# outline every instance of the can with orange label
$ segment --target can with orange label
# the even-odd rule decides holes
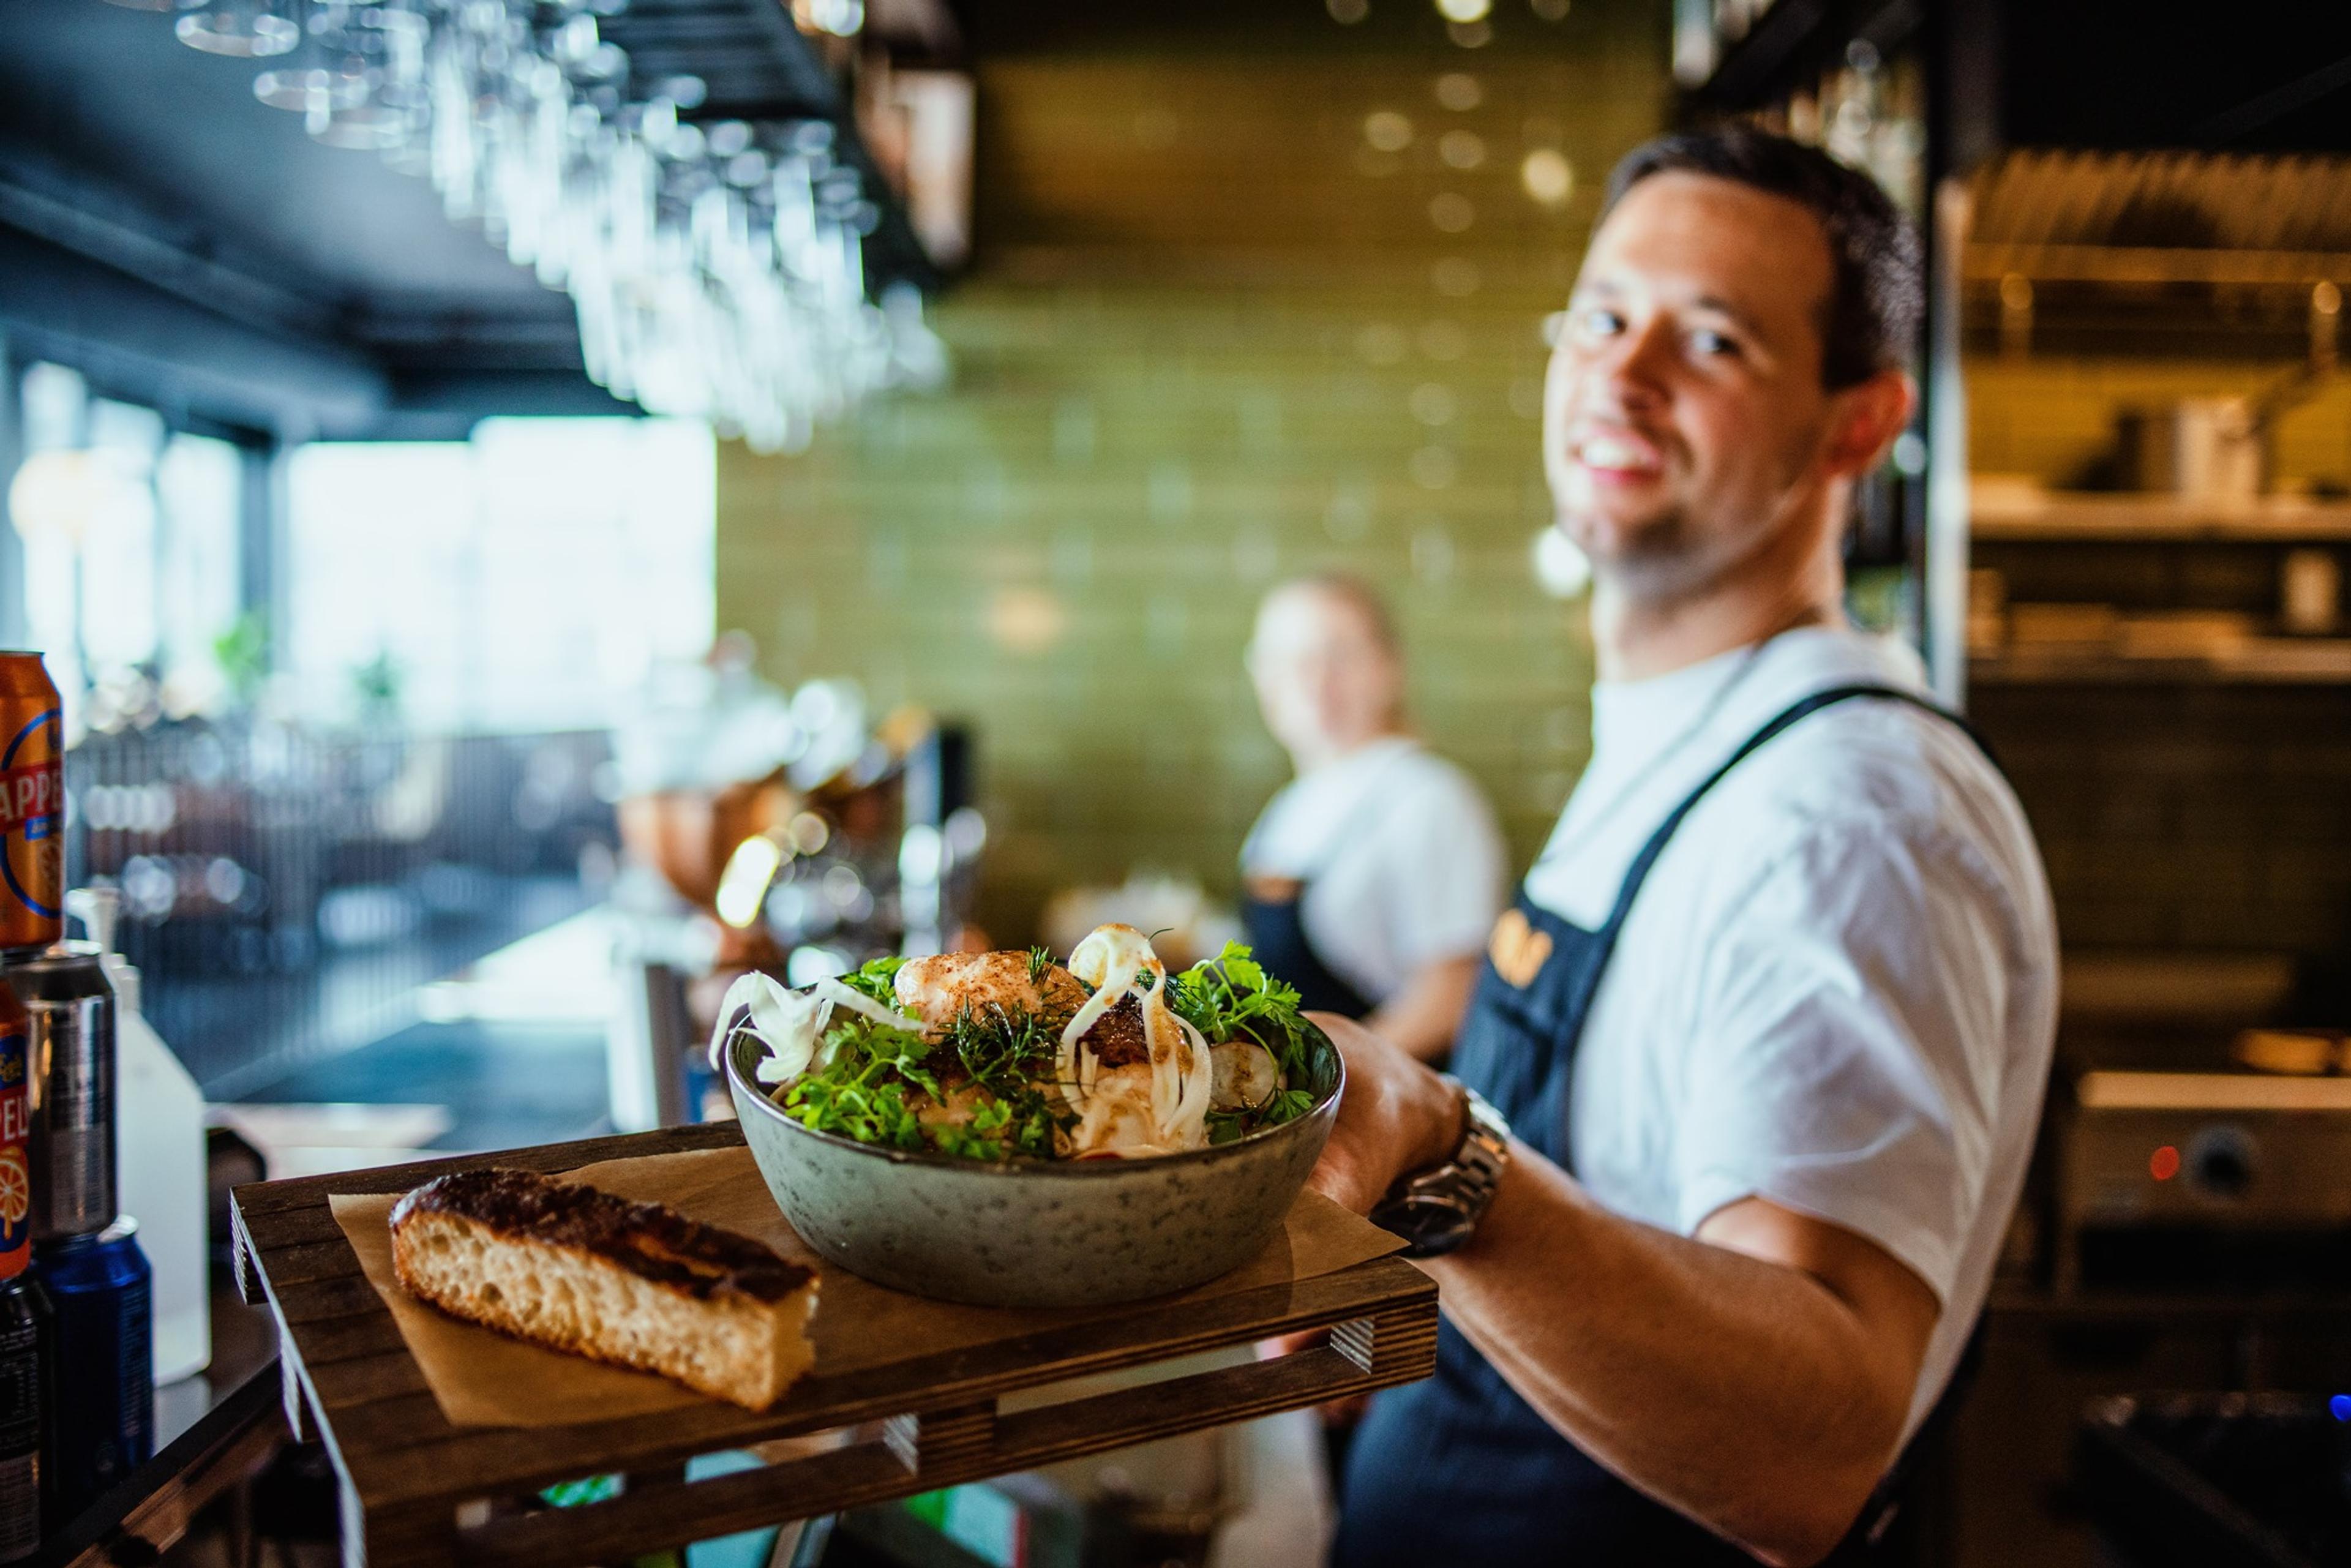
[[[0,652],[0,949],[40,947],[60,939],[63,930],[65,797],[63,779],[64,744],[59,695],[37,653]]]
[[[9,1280],[24,1270],[29,1262],[31,1239],[31,1182],[28,1141],[31,1117],[27,1014],[11,988],[0,982],[0,1281]]]

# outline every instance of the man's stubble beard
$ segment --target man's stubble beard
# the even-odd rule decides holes
[[[1687,509],[1677,504],[1669,505],[1622,529],[1580,526],[1574,513],[1563,506],[1556,509],[1552,526],[1586,555],[1595,586],[1625,604],[1664,604],[1690,596],[1712,575],[1712,564],[1692,550]],[[1599,539],[1614,535],[1610,548],[1597,548]]]

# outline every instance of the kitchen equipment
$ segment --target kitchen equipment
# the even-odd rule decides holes
[[[2209,504],[2237,505],[2251,503],[2262,494],[2265,482],[2266,453],[2263,426],[2254,402],[2242,396],[2185,399],[2175,408],[2172,424],[2172,488],[2189,499]]]
[[[2351,1282],[2351,1079],[2239,1073],[2094,1071],[2082,1073],[2059,1124],[2053,1209],[2054,1283],[2061,1294],[2097,1287],[2162,1288]]]
[[[74,942],[8,956],[0,974],[26,1009],[31,1116],[29,1137],[31,1222],[34,1241],[99,1232],[117,1218],[115,1097],[116,1053],[114,997],[95,944]]]
[[[1002,1306],[1074,1305],[1133,1301],[1193,1286],[1229,1271],[1256,1253],[1290,1209],[1328,1139],[1343,1084],[1342,1060],[1326,1036],[1308,1024],[1317,1103],[1301,1117],[1227,1144],[1152,1158],[993,1163],[866,1144],[812,1130],[788,1117],[758,1087],[754,1071],[768,1047],[747,1030],[737,1030],[725,1052],[727,1082],[746,1139],[776,1201],[803,1240],[827,1259],[882,1284],[933,1298]]]
[[[2241,396],[2188,398],[2169,406],[2123,410],[2117,417],[2116,449],[2122,481],[2142,492],[2174,494],[2199,505],[2229,506],[2249,504],[2262,495],[2266,478],[2266,407],[2253,399]]]
[[[2286,632],[2306,635],[2324,635],[2335,632],[2340,612],[2341,570],[2333,550],[2306,547],[2286,552],[2281,565],[2280,623]]]
[[[2341,1394],[2228,1393],[2110,1397],[2093,1404],[2084,1421],[2077,1450],[2074,1490],[2108,1550],[2098,1558],[2119,1568],[2309,1568],[2351,1561],[2351,1401]]]

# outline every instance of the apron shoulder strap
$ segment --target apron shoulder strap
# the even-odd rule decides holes
[[[1887,685],[1866,683],[1829,687],[1803,697],[1782,710],[1751,735],[1668,814],[1629,866],[1607,921],[1609,929],[1620,928],[1642,883],[1687,814],[1742,761],[1798,722],[1824,708],[1859,698],[1880,698],[1902,702],[1958,727],[1998,769],[1999,763],[1983,736],[1960,716],[1912,691]]]

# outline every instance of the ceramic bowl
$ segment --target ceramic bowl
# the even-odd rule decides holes
[[[752,1073],[766,1048],[747,1032],[738,1032],[725,1052],[728,1086],[747,1142],[774,1198],[799,1235],[823,1258],[878,1283],[916,1294],[970,1303],[1007,1306],[1091,1305],[1144,1298],[1203,1283],[1248,1261],[1283,1221],[1329,1137],[1343,1083],[1343,1059],[1325,1035],[1307,1025],[1315,1105],[1303,1116],[1234,1142],[1193,1152],[1133,1160],[981,1162],[864,1144],[802,1126],[761,1093]]]

